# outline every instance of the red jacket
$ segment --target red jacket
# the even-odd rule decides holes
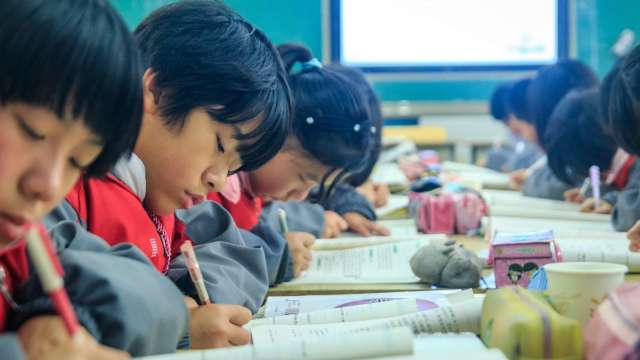
[[[26,243],[23,239],[5,247],[0,249],[0,266],[4,270],[5,276],[4,280],[0,282],[0,286],[5,286],[11,295],[14,296],[16,288],[24,283],[29,278],[29,267]],[[0,294],[0,332],[5,331],[7,324],[7,319],[12,310],[6,298]]]
[[[614,174],[614,178],[612,184],[619,190],[624,189],[627,185],[629,181],[630,171],[638,158],[634,156],[629,156],[626,160],[621,168]]]
[[[129,187],[117,178],[111,174],[101,179],[80,179],[66,196],[67,200],[85,223],[88,231],[106,240],[109,244],[114,245],[127,242],[137,246],[150,260],[158,271],[164,272],[170,259],[177,253],[173,250],[179,248],[180,244],[172,242],[175,222],[174,215],[158,217],[161,225],[165,227],[167,244],[164,243],[157,228],[138,197]]]
[[[243,190],[237,203],[234,203],[223,196],[220,193],[212,192],[207,195],[208,199],[216,202],[222,205],[231,215],[238,227],[242,229],[249,230],[253,229],[259,223],[259,218],[262,212],[263,202],[261,198],[256,196],[252,196]]]

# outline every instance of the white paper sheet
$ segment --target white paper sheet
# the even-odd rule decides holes
[[[317,239],[313,246],[313,250],[341,250],[386,244],[410,241],[423,240],[427,241],[440,240],[446,240],[447,236],[443,234],[432,234],[428,235],[387,236],[359,237],[328,239]]]
[[[313,251],[313,260],[310,268],[299,277],[288,283],[294,284],[323,283],[415,283],[419,280],[411,271],[409,261],[418,249],[429,243],[430,239],[420,239],[418,240],[397,242],[395,243],[341,250],[321,251]]]
[[[415,333],[468,332],[479,334],[482,303],[483,298],[477,298],[469,301],[407,315],[383,319],[341,323],[313,325],[277,325],[259,326],[251,329],[253,344],[274,344],[283,339],[311,339],[349,333],[359,333],[398,327],[410,327]]]
[[[258,326],[271,325],[297,325],[320,324],[338,323],[368,320],[392,317],[418,312],[418,304],[416,299],[405,298],[381,302],[359,304],[355,305],[295,314],[261,318],[250,321],[245,327],[248,329]]]
[[[433,291],[390,292],[380,293],[345,294],[333,295],[278,296],[272,296],[268,297],[265,305],[264,317],[270,317],[303,313],[351,306],[361,304],[369,304],[398,299],[416,299],[420,310],[426,310],[469,300],[473,298],[473,292],[470,290],[438,290]]]
[[[199,351],[191,351],[172,354],[146,357],[137,359],[152,360],[225,360],[229,359],[240,360],[296,360],[300,359],[317,360],[357,359],[399,355],[412,356],[414,344],[412,331],[406,327],[392,329],[382,329],[370,332],[357,334],[343,334],[339,336],[311,339],[292,339],[288,341],[280,338],[277,343],[267,344],[265,343],[236,347]]]
[[[629,251],[627,241],[596,240],[590,239],[560,239],[558,242],[561,249],[565,261],[582,262],[607,262],[625,265],[629,268],[629,272],[640,273],[640,253],[633,252]]]

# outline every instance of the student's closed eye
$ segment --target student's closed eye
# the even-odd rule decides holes
[[[225,147],[223,143],[219,134],[216,134],[217,150],[222,154],[226,153],[225,152]]]
[[[40,133],[27,123],[27,121],[21,116],[17,114],[13,114],[20,127],[26,136],[35,141],[41,141],[45,139],[46,137]]]

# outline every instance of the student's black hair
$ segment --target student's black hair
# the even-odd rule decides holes
[[[603,94],[604,99],[608,98],[607,105],[608,124],[618,145],[628,152],[636,155],[640,155],[640,46],[637,46],[624,58],[619,69],[613,71],[609,75],[609,94],[607,97]]]
[[[365,76],[363,72],[356,68],[337,64],[330,64],[328,68],[342,74],[355,83],[361,93],[365,94],[369,107],[369,115],[372,125],[375,126],[375,132],[373,137],[374,143],[372,147],[368,162],[361,171],[349,175],[346,181],[352,186],[357,187],[366,182],[370,176],[380,155],[382,148],[382,129],[384,125],[384,119],[382,114],[380,102],[371,85]]]
[[[238,124],[258,117],[262,119],[260,126],[248,133],[235,135],[241,142],[239,150],[243,164],[241,170],[248,171],[256,169],[272,158],[283,145],[288,133],[293,109],[292,98],[286,79],[286,74],[276,49],[263,32],[253,26],[219,1],[191,0],[167,5],[150,14],[135,30],[134,34],[141,50],[146,67],[155,72],[154,84],[158,104],[165,123],[170,128],[181,129],[189,113],[197,108],[203,108],[216,120],[226,124]]]
[[[142,68],[139,55],[132,37],[125,24],[108,2],[104,0],[4,0],[0,2],[0,14],[4,14],[0,27],[0,105],[16,102],[47,108],[63,119],[80,119],[105,143],[102,152],[86,171],[88,176],[99,176],[109,171],[121,156],[130,154],[135,144],[140,127],[142,114]]]
[[[600,105],[602,113],[608,128],[610,131],[609,116],[609,109],[611,93],[614,82],[621,70],[624,63],[625,57],[622,57],[617,60],[609,71],[605,76],[602,81],[600,88]]]
[[[575,90],[567,94],[558,104],[550,117],[544,141],[547,153],[549,167],[558,178],[567,184],[575,186],[580,184],[583,179],[589,176],[589,169],[592,165],[596,165],[604,172],[610,170],[611,162],[618,147],[612,137],[608,134],[603,126],[602,115],[600,109],[600,93],[597,87],[586,90]]]
[[[550,116],[558,102],[570,91],[576,89],[587,89],[598,85],[598,80],[596,74],[586,65],[576,60],[562,60],[553,65],[547,66],[538,71],[537,75],[532,81],[529,87],[528,94],[528,109],[529,117],[528,121],[534,124],[539,138],[541,139],[545,136],[547,124]],[[544,149],[544,140],[541,143]]]
[[[313,159],[332,169],[324,177],[319,189],[318,202],[323,203],[330,195],[334,186],[350,174],[359,172],[369,164],[376,141],[377,134],[380,130],[374,125],[379,119],[372,119],[366,97],[354,82],[342,74],[329,68],[322,67],[309,50],[302,46],[290,44],[285,44],[277,47],[289,74],[289,82],[294,97],[295,109],[292,126],[293,133],[302,146],[304,151]],[[327,186],[326,179],[332,174],[338,172],[332,183]],[[291,72],[296,64],[302,64],[302,71]]]
[[[509,110],[507,106],[507,101],[509,92],[512,85],[511,83],[502,83],[494,89],[489,102],[489,111],[491,115],[494,119],[504,123],[506,123],[509,117]]]
[[[510,113],[511,113],[516,117],[521,120],[527,121],[528,118],[530,118],[527,99],[527,95],[529,87],[531,83],[531,78],[523,78],[512,83],[507,96],[507,107]]]

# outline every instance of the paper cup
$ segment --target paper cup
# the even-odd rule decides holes
[[[561,314],[577,320],[584,326],[590,319],[600,304],[606,297],[608,293],[623,283],[625,274],[628,270],[626,266],[617,264],[592,262],[562,262],[544,265],[547,274],[548,286],[547,294],[553,308]]]

